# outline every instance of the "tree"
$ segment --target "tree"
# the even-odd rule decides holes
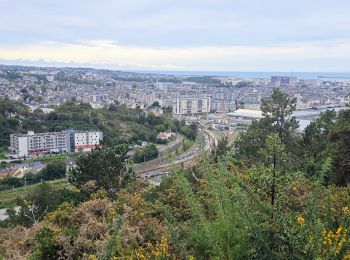
[[[253,83],[248,81],[240,81],[235,85],[233,86],[236,88],[241,88],[252,87],[253,85]],[[232,84],[231,81],[230,83]]]
[[[42,109],[38,108],[33,111],[33,116],[39,119],[39,120],[43,120],[45,117],[45,115]]]
[[[147,161],[154,159],[158,157],[158,150],[155,144],[154,143],[146,145],[143,149],[137,149],[133,157],[134,162],[139,163]]]
[[[338,117],[332,130],[329,135],[330,145],[330,149],[333,156],[332,171],[333,169],[334,174],[330,176],[331,181],[335,184],[345,186],[350,182],[350,109],[346,109],[339,112]]]
[[[153,102],[151,106],[154,107],[160,107],[160,105],[158,101],[154,101],[156,102]]]
[[[329,110],[319,115],[321,116],[307,126],[303,134],[303,138],[301,148],[304,159],[304,170],[307,177],[314,178],[323,178],[324,183],[327,184],[329,180],[329,174],[331,174],[331,170],[332,158],[331,152],[329,144],[329,137],[332,130],[334,126],[337,116],[336,112],[333,110]]]
[[[152,159],[157,158],[158,154],[158,150],[155,144],[153,143],[148,145],[144,147],[144,153],[148,160]]]
[[[17,204],[21,207],[18,216],[22,224],[26,226],[30,226],[34,224],[41,219],[48,212],[56,208],[59,202],[59,198],[56,192],[53,187],[49,183],[44,182],[38,186],[29,194],[26,197],[17,199]]]
[[[162,124],[158,124],[160,125],[156,125],[155,128],[157,131],[158,132],[164,132],[166,129],[164,125]]]
[[[191,125],[187,125],[183,122],[181,122],[182,126],[180,128],[179,132],[180,132],[188,138],[192,140],[195,140],[197,136],[197,125],[193,123]]]
[[[5,178],[1,180],[1,184],[6,185],[13,187],[19,187],[23,185],[23,183],[21,179],[16,177],[10,176],[6,176]]]
[[[298,167],[300,164],[300,159],[296,156],[297,144],[296,146],[297,141],[296,130],[298,127],[298,123],[292,114],[296,106],[296,100],[289,98],[287,94],[283,93],[277,88],[275,88],[271,97],[271,98],[262,102],[261,109],[264,117],[258,121],[254,121],[245,133],[242,133],[239,138],[235,143],[238,158],[244,163],[249,164],[261,162],[261,157],[259,153],[260,148],[264,146],[268,137],[275,132],[278,136],[282,144],[286,147],[286,151],[288,151],[290,163],[289,164],[290,167]]]
[[[231,148],[230,144],[229,146],[229,141],[227,136],[223,136],[225,137],[221,139],[218,142],[218,143],[212,151],[212,157],[216,163],[217,162],[218,162],[220,158],[226,155],[227,153]]]
[[[49,163],[46,168],[45,168],[39,173],[38,178],[41,178],[45,180],[50,180],[59,179],[65,177],[66,171],[66,166],[64,162],[60,160],[56,160]]]
[[[173,110],[172,106],[168,106],[164,108],[163,107],[164,113],[170,114],[174,111]]]
[[[286,144],[289,140],[291,133],[298,128],[298,123],[295,117],[291,116],[293,112],[296,108],[296,99],[291,99],[286,93],[282,93],[278,88],[275,88],[271,97],[271,99],[263,101],[261,107],[262,112],[264,117],[263,120],[269,122],[271,126],[273,126],[275,134],[277,132],[282,143]]]
[[[305,162],[305,172],[308,177],[322,178],[325,185],[330,183],[342,186],[347,185],[350,181],[350,150],[349,146],[350,140],[350,109],[345,109],[336,114],[335,110],[328,110],[320,115],[320,117],[313,122],[306,128],[303,137],[303,147]]]
[[[82,188],[87,181],[95,181],[98,188],[102,188],[106,190],[110,196],[114,196],[114,193],[125,187],[134,179],[134,175],[128,165],[128,159],[127,155],[128,149],[127,145],[120,145],[116,146],[103,146],[94,150],[89,154],[82,155],[77,159],[75,168],[69,172],[70,182],[78,188]]]
[[[259,152],[265,160],[265,165],[269,176],[264,179],[271,183],[266,184],[269,188],[267,190],[267,194],[269,194],[271,206],[274,207],[275,205],[276,197],[278,193],[277,188],[278,183],[281,178],[281,169],[286,158],[285,148],[280,139],[278,135],[275,133],[267,138],[265,147],[261,148]]]

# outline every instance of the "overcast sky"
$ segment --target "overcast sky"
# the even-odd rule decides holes
[[[87,66],[101,68],[124,69],[218,71],[303,71],[350,72],[350,0],[344,0],[170,0],[19,0],[0,0],[0,63],[10,64],[72,66]]]

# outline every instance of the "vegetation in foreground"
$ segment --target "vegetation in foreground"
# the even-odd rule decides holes
[[[297,122],[289,114],[294,108],[294,101],[275,89],[274,96],[263,105],[265,118],[254,123],[237,141],[232,150],[227,139],[222,139],[211,155],[204,155],[194,168],[174,171],[158,188],[135,178],[130,173],[121,148],[104,148],[88,156],[99,158],[94,166],[86,157],[73,175],[80,180],[78,188],[58,196],[48,184],[40,186],[38,191],[23,199],[20,214],[11,214],[7,221],[1,223],[3,227],[0,233],[1,251],[5,259],[23,258],[34,259],[270,259],[350,259],[350,210],[349,163],[350,113],[349,108],[337,114],[329,110],[307,128],[305,134],[299,134],[295,131]],[[58,197],[48,206],[47,201],[54,197]],[[112,185],[107,181],[112,178]]]

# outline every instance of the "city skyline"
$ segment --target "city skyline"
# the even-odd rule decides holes
[[[132,69],[149,70],[220,71],[299,71],[350,72],[350,18],[346,12],[350,6],[347,1],[313,1],[304,2],[299,0],[286,3],[271,0],[267,1],[179,1],[175,3],[168,1],[150,1],[138,0],[127,3],[118,1],[62,1],[53,3],[45,1],[15,1],[1,0],[0,5],[0,63],[23,65],[89,67],[128,70]]]

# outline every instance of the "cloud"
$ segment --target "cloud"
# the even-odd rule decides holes
[[[47,63],[74,64],[83,66],[94,65],[105,68],[134,69],[179,70],[240,71],[328,71],[343,71],[348,72],[350,67],[350,40],[328,42],[300,43],[263,46],[211,46],[189,47],[182,48],[178,47],[167,47],[161,48],[123,45],[115,41],[102,39],[88,40],[83,39],[73,43],[67,43],[48,41],[32,44],[0,45],[0,60],[7,61],[25,61],[33,63],[43,61]]]
[[[350,2],[346,0],[331,1],[327,0],[298,0],[288,1],[266,0],[179,0],[175,1],[165,0],[140,0],[126,1],[104,0],[76,0],[72,1],[64,0],[56,1],[34,0],[29,1],[19,0],[0,0],[0,42],[15,42],[19,39],[24,42],[49,40],[53,41],[74,42],[78,38],[90,39],[105,38],[119,41],[125,45],[141,44],[150,47],[164,47],[215,46],[278,44],[290,43],[296,40],[307,42],[311,40],[339,39],[350,36],[350,17],[347,12],[350,7]]]

